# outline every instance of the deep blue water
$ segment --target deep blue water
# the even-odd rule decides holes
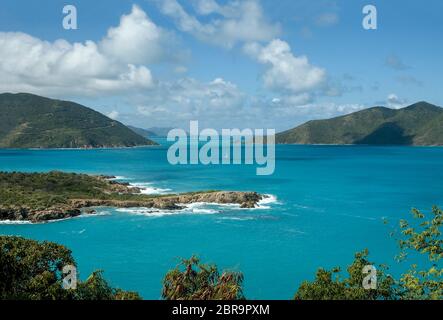
[[[35,239],[55,241],[72,248],[82,279],[95,269],[104,269],[106,278],[115,286],[138,291],[147,299],[159,299],[161,290],[161,280],[165,273],[176,265],[178,258],[197,254],[206,262],[215,262],[220,268],[239,270],[244,273],[247,298],[290,299],[302,280],[313,278],[317,267],[344,266],[352,261],[354,252],[368,247],[374,262],[391,264],[393,273],[400,272],[403,267],[395,263],[394,256],[397,251],[395,241],[389,237],[390,227],[383,223],[384,216],[394,225],[400,218],[408,218],[411,207],[429,210],[433,204],[442,205],[443,148],[328,146],[277,146],[276,174],[269,176],[255,176],[255,166],[172,166],[166,161],[166,147],[105,150],[0,150],[0,171],[39,171],[60,170],[74,172],[106,174],[120,176],[132,183],[151,183],[150,188],[170,189],[175,192],[212,189],[229,190],[252,190],[276,196],[278,202],[265,205],[263,209],[247,210],[224,207],[195,207],[178,214],[144,214],[142,210],[117,211],[109,208],[99,210],[102,215],[77,218],[53,223],[34,225],[0,225],[0,234],[19,235]]]

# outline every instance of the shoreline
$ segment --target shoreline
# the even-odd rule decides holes
[[[73,151],[86,150],[84,151],[91,150],[114,150],[123,149],[121,150],[128,149],[146,148],[157,147],[162,147],[162,145],[157,143],[157,144],[142,145],[134,146],[130,146],[108,147],[103,147],[81,148],[0,148],[0,152],[1,150],[14,151]]]
[[[149,148],[162,147],[166,147],[160,143],[156,143],[156,144],[133,146],[107,147],[80,148],[0,148],[0,151],[60,151],[73,151],[108,150],[115,150],[138,149]],[[377,147],[381,148],[386,147],[411,148],[443,148],[443,145],[382,145],[360,144],[314,144],[292,143],[275,143],[276,146],[315,146],[348,147]],[[267,143],[263,143],[264,146]]]
[[[95,215],[96,211],[92,208],[100,207],[125,208],[143,208],[176,211],[185,209],[187,205],[198,203],[207,203],[236,205],[244,209],[256,208],[262,200],[267,199],[268,195],[262,195],[255,192],[227,191],[202,191],[177,194],[173,193],[165,194],[143,194],[143,187],[134,186],[127,182],[116,182],[116,176],[78,174],[58,172],[40,173],[15,173],[1,173],[4,180],[4,191],[0,206],[0,221],[14,221],[19,222],[28,221],[32,223],[54,221],[75,217],[85,214]],[[44,196],[50,202],[43,202],[36,204],[33,199]],[[41,190],[41,185],[45,186],[49,183],[52,189],[46,190]],[[18,197],[9,196],[7,192],[16,192]],[[73,182],[76,189],[72,190]],[[54,202],[54,198],[58,199]]]
[[[254,208],[241,208],[241,204],[227,203],[201,202],[195,202],[183,205],[183,208],[175,210],[161,209],[142,207],[123,207],[101,206],[86,208],[94,211],[94,213],[86,213],[83,208],[80,215],[58,219],[33,222],[29,220],[0,220],[0,226],[5,225],[19,226],[24,225],[40,225],[50,223],[54,223],[66,221],[73,219],[98,217],[112,215],[108,212],[99,212],[103,209],[114,209],[116,212],[134,215],[149,216],[147,217],[155,218],[172,215],[191,214],[199,215],[203,214],[212,215],[212,214],[216,215],[220,213],[216,209],[206,207],[209,206],[215,206],[227,208],[231,210],[270,210],[270,204],[279,203],[276,196],[269,194],[263,194],[261,200],[259,200]]]
[[[406,147],[421,148],[442,148],[443,146],[443,145],[385,145],[363,144],[314,144],[292,143],[275,143],[275,145],[299,146],[332,146],[337,147],[335,146],[352,147],[397,147],[402,148]]]
[[[136,201],[132,200],[125,201],[119,200],[87,199],[71,199],[71,204],[65,208],[51,208],[33,211],[22,208],[17,211],[11,210],[8,214],[24,214],[32,218],[22,219],[0,219],[0,225],[25,224],[36,224],[56,222],[84,216],[98,216],[96,209],[100,208],[127,209],[149,209],[168,212],[179,212],[183,210],[189,209],[191,205],[207,205],[234,206],[239,209],[268,209],[268,207],[261,207],[260,202],[265,200],[271,196],[267,195],[261,195],[255,192],[217,191],[211,192],[198,192],[190,194],[176,194],[166,195],[159,197],[153,197],[149,200]],[[0,207],[0,214],[4,214],[8,210]]]

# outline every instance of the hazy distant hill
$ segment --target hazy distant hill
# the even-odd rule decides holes
[[[376,107],[367,109],[347,115],[327,120],[320,120],[310,121],[296,128],[277,134],[275,142],[283,144],[357,144],[380,145],[443,145],[443,109],[426,102],[419,102],[408,107],[396,110],[383,107]]]
[[[128,125],[127,126],[127,127],[136,133],[143,137],[147,138],[152,137],[156,137],[157,135],[152,131],[136,127]]]
[[[152,127],[145,130],[152,132],[155,136],[162,137],[166,137],[168,134],[170,130],[174,129],[175,128],[163,127]]]
[[[143,145],[150,145],[155,143],[135,133],[119,122],[111,119],[91,109],[72,102],[56,100],[26,93],[14,94],[6,93],[0,95],[0,148],[62,148],[129,147]]]

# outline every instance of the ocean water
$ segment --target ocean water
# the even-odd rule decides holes
[[[434,205],[443,205],[443,148],[343,146],[277,146],[275,175],[269,176],[255,176],[255,166],[236,165],[226,166],[171,166],[166,159],[167,147],[103,150],[0,150],[0,171],[43,171],[58,170],[96,174],[116,175],[120,180],[144,187],[146,193],[160,193],[194,191],[207,189],[255,191],[273,196],[256,209],[240,209],[235,206],[223,206],[196,204],[180,212],[152,212],[141,209],[123,209],[101,208],[97,216],[86,216],[45,224],[0,224],[0,235],[19,235],[33,239],[54,241],[70,247],[79,266],[80,277],[84,278],[95,269],[104,269],[106,278],[115,286],[140,292],[145,299],[160,299],[161,281],[166,272],[177,264],[179,258],[198,254],[204,262],[214,262],[222,269],[242,271],[245,276],[245,293],[249,299],[291,299],[302,280],[312,280],[318,267],[344,266],[353,261],[353,253],[368,247],[373,261],[391,265],[391,273],[398,274],[407,266],[395,263],[396,243],[388,234],[400,218],[409,218],[412,207],[428,210]],[[388,226],[383,223],[384,218],[391,222]]]

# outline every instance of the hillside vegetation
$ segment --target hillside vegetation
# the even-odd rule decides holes
[[[281,133],[276,136],[276,142],[282,144],[353,144],[376,145],[443,145],[443,109],[434,105],[424,102],[420,102],[399,110],[382,107],[375,107],[332,119],[310,121],[296,128]]]
[[[87,148],[110,147],[130,147],[144,145],[151,145],[155,143],[137,134],[119,122],[111,119],[91,109],[76,103],[72,102],[51,99],[30,94],[23,93],[15,94],[6,93],[0,95],[0,148]]]

